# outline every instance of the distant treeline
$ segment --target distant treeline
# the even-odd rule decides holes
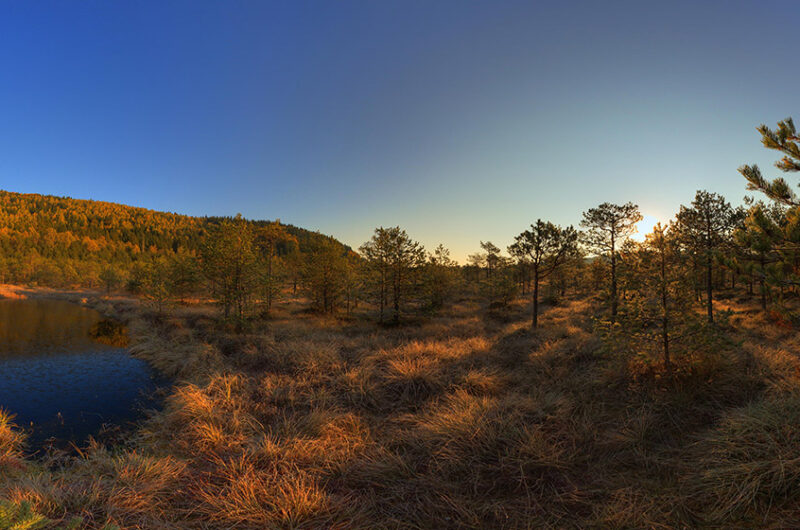
[[[643,217],[637,205],[605,202],[584,212],[579,227],[562,227],[540,218],[518,234],[505,250],[488,241],[460,267],[442,244],[429,252],[400,227],[379,227],[356,252],[329,237],[276,222],[228,218],[197,218],[106,203],[0,192],[0,273],[5,281],[54,285],[103,286],[108,292],[122,288],[150,299],[162,313],[170,304],[192,298],[212,300],[220,304],[225,318],[241,329],[254,320],[268,316],[275,302],[301,295],[312,310],[350,315],[364,301],[361,312],[398,323],[405,314],[424,316],[466,296],[482,298],[490,308],[504,308],[522,295],[530,294],[532,328],[538,327],[539,301],[554,303],[569,292],[597,296],[609,309],[597,318],[597,327],[618,345],[627,340],[633,349],[652,343],[668,368],[675,345],[685,352],[705,347],[700,343],[716,336],[718,314],[723,323],[728,314],[714,303],[716,292],[725,291],[758,298],[763,311],[790,322],[800,291],[800,199],[783,178],[766,179],[757,166],[740,166],[749,190],[760,192],[767,200],[746,199],[746,206],[733,206],[720,194],[701,190],[665,224],[657,224],[642,242],[630,239]],[[791,118],[780,122],[775,130],[761,125],[762,144],[784,155],[775,165],[786,173],[800,172],[800,139]]]
[[[137,264],[148,263],[155,258],[197,254],[207,233],[219,225],[226,218],[216,217],[195,217],[128,206],[115,203],[32,194],[22,194],[0,190],[0,282],[31,284],[56,287],[98,287],[103,283],[101,277],[104,269],[111,267],[126,276]],[[290,225],[281,225],[301,253],[325,240],[347,251],[348,247],[327,236]],[[292,250],[282,241],[277,252],[284,254]],[[247,221],[255,227],[266,226],[270,221]]]

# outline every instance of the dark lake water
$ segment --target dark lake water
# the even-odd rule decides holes
[[[109,426],[123,426],[140,417],[143,407],[153,406],[153,392],[163,383],[144,361],[134,358],[122,347],[109,345],[92,338],[97,332],[99,323],[106,323],[98,312],[61,300],[28,299],[24,300],[0,300],[0,406],[16,415],[15,422],[30,432],[29,443],[34,449],[53,439],[56,446],[65,446],[70,442],[83,443],[89,435],[96,435]]]

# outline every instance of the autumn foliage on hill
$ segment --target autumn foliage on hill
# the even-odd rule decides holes
[[[98,287],[103,284],[103,271],[110,268],[120,278],[127,277],[136,264],[147,263],[155,258],[196,255],[207,232],[224,220],[217,217],[195,217],[156,211],[113,203],[33,194],[22,194],[0,190],[0,283],[20,283],[59,287],[73,286]],[[290,225],[280,225],[297,243],[299,252],[322,240],[331,238]],[[249,221],[255,227],[268,225],[269,221]],[[343,251],[347,247],[334,241]]]

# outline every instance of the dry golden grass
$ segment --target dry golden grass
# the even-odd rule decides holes
[[[15,470],[0,475],[0,499],[29,503],[37,512],[62,525],[77,516],[88,529],[114,524],[124,528],[535,528],[602,527],[651,528],[800,526],[800,364],[797,353],[800,340],[746,305],[731,303],[735,310],[724,346],[713,352],[682,352],[671,377],[655,367],[619,354],[594,335],[591,318],[600,308],[590,300],[570,300],[543,309],[538,331],[530,331],[526,304],[488,311],[467,300],[437,316],[401,327],[379,327],[364,319],[339,320],[278,308],[271,319],[242,335],[228,334],[217,322],[208,306],[178,307],[168,318],[149,314],[132,301],[111,299],[89,304],[129,321],[134,352],[176,379],[162,411],[149,418],[125,445],[109,449],[93,445],[77,456],[53,455],[37,460],[21,459],[22,436],[0,412],[0,470]]]
[[[800,509],[800,396],[796,395],[779,400],[763,400],[728,413],[717,427],[704,435],[695,450],[703,450],[698,458],[702,464],[686,483],[696,492],[696,498],[715,520],[725,520],[734,515],[748,515],[765,523],[772,521],[771,512],[776,512],[780,519],[791,514],[796,518]],[[788,509],[789,514],[781,513]]]
[[[0,284],[0,298],[11,299],[23,299],[27,297],[22,291],[24,290],[17,285]]]
[[[49,460],[31,467],[23,478],[9,482],[1,481],[3,496],[13,503],[27,502],[38,512],[52,519],[54,524],[79,518],[83,527],[98,528],[115,525],[125,528],[149,528],[163,525],[163,521],[173,519],[180,508],[181,485],[184,479],[185,465],[170,456],[159,457],[142,455],[135,451],[127,451],[116,454],[96,445],[88,448],[86,452],[67,461]]]
[[[7,411],[0,408],[0,470],[4,473],[11,473],[13,469],[18,469],[24,465],[23,456],[23,448],[25,440],[25,436],[13,422],[14,416]]]

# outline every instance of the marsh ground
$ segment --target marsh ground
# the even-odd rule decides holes
[[[114,447],[91,445],[77,455],[58,454],[32,459],[20,456],[21,436],[0,418],[0,496],[8,513],[25,504],[57,525],[138,528],[398,528],[687,527],[703,526],[800,527],[800,340],[791,328],[766,319],[751,301],[730,296],[719,307],[733,310],[722,341],[711,351],[685,352],[671,377],[644,357],[620,352],[595,334],[591,317],[602,311],[596,300],[571,299],[544,308],[539,330],[529,330],[528,304],[520,301],[503,310],[491,310],[466,297],[442,313],[395,327],[381,327],[360,315],[352,319],[327,318],[302,311],[300,305],[287,304],[244,334],[235,334],[217,321],[214,308],[201,304],[177,307],[164,318],[133,299],[92,297],[91,293],[79,293],[90,305],[128,321],[137,353],[176,380],[163,410],[152,414],[136,433]]]

